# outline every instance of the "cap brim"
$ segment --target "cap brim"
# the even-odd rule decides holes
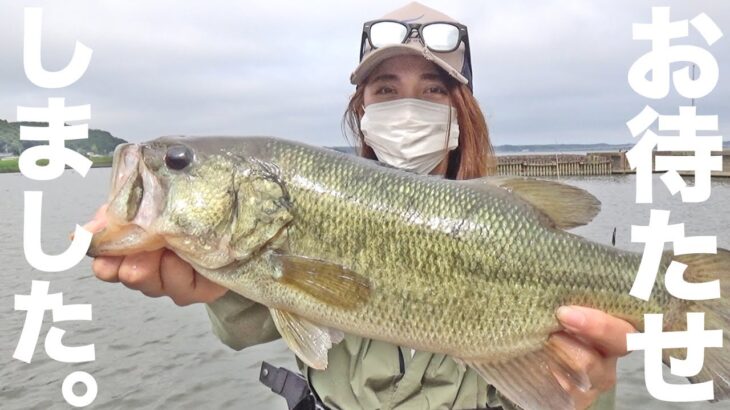
[[[357,85],[365,81],[374,68],[375,68],[382,62],[389,58],[401,55],[419,55],[432,62],[441,68],[458,81],[464,84],[468,84],[467,78],[442,59],[420,44],[415,44],[408,43],[404,44],[395,44],[382,47],[368,53],[351,75],[350,79],[351,83]]]

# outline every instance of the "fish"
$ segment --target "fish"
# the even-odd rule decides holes
[[[310,368],[326,369],[328,350],[348,333],[425,351],[447,354],[463,365],[472,367],[507,398],[524,408],[572,409],[575,403],[558,381],[558,377],[585,391],[591,387],[587,374],[549,340],[549,335],[562,329],[554,313],[563,304],[597,308],[643,329],[643,313],[664,313],[664,330],[686,330],[686,312],[706,312],[706,329],[723,329],[723,348],[706,348],[703,370],[689,380],[694,383],[714,380],[714,400],[730,397],[729,306],[727,298],[693,302],[672,297],[664,287],[664,272],[672,260],[687,263],[685,278],[691,282],[720,281],[725,296],[729,293],[730,251],[719,249],[716,255],[663,255],[649,301],[633,298],[629,293],[643,255],[590,241],[566,230],[588,223],[600,210],[600,202],[587,191],[557,182],[515,177],[491,177],[458,181],[406,172],[373,161],[302,143],[267,137],[165,137],[143,143],[120,145],[115,149],[106,227],[93,235],[89,256],[126,255],[163,248],[171,249],[208,279],[269,308],[278,331],[292,351]],[[664,360],[668,363],[670,353],[681,358],[682,351],[666,350]]]

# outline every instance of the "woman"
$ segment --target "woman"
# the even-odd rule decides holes
[[[471,69],[466,28],[445,15],[416,3],[412,3],[377,20],[365,24],[361,48],[361,62],[350,79],[357,87],[344,116],[357,141],[360,155],[415,172],[426,173],[451,179],[470,179],[488,175],[494,168],[494,159],[484,118],[471,92]],[[512,409],[510,402],[504,401],[472,369],[464,369],[447,356],[425,352],[414,352],[387,343],[349,336],[330,350],[328,370],[315,371],[300,365],[315,393],[326,405],[339,408],[472,408],[499,405]],[[118,281],[151,297],[169,296],[179,305],[207,302],[215,333],[230,347],[238,349],[279,338],[267,308],[229,292],[196,273],[190,266],[167,249],[125,257],[101,257],[94,260],[93,269],[100,279],[113,282]],[[615,384],[617,358],[626,353],[625,334],[634,330],[628,323],[592,309],[577,307],[563,307],[555,312],[566,330],[550,337],[590,376],[592,388],[584,392],[565,383],[578,408],[585,408]],[[100,229],[104,222],[101,211],[96,220],[86,227],[90,230]]]

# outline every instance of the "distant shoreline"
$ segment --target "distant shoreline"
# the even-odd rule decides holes
[[[597,143],[593,144],[541,144],[519,145],[498,145],[493,147],[496,156],[525,155],[554,154],[575,154],[579,155],[594,152],[625,152],[634,147],[634,144],[618,144]],[[349,146],[329,146],[325,148],[333,149],[340,152],[352,154],[356,152],[356,148]],[[723,141],[723,148],[726,150],[730,149],[730,141]]]
[[[579,152],[614,152],[630,150],[634,144],[616,144],[598,143],[596,144],[543,144],[521,145],[502,145],[494,146],[495,153],[498,155],[523,154],[558,153],[565,153],[567,154]]]
[[[18,157],[12,157],[10,158],[0,158],[0,173],[16,173],[20,172],[18,165]],[[92,168],[104,168],[111,167],[112,163],[113,157],[109,156],[93,156],[88,158],[92,161]],[[46,160],[40,160],[38,165],[45,165],[49,162]],[[68,166],[65,168],[69,168]]]

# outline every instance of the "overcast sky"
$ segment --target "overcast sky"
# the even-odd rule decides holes
[[[348,76],[357,64],[362,22],[379,17],[408,2],[372,0],[356,2],[315,0],[301,1],[4,1],[0,6],[0,119],[16,120],[16,106],[46,106],[48,97],[66,97],[68,105],[92,104],[91,128],[101,128],[130,141],[142,141],[162,135],[273,135],[321,145],[346,145],[341,129],[341,115],[353,89]],[[690,102],[673,92],[659,103],[639,96],[628,86],[627,74],[630,64],[651,48],[648,42],[631,40],[631,24],[650,22],[651,5],[670,5],[672,20],[690,19],[705,11],[726,34],[710,50],[720,64],[720,80],[713,93],[697,102],[699,114],[719,114],[722,134],[730,140],[730,1],[545,0],[519,1],[421,1],[439,10],[468,25],[473,58],[475,94],[486,114],[494,144],[624,143],[633,141],[624,124],[649,103],[662,114],[677,114],[677,107]],[[44,6],[43,61],[47,69],[59,69],[69,61],[76,39],[95,50],[88,71],[78,83],[60,90],[45,90],[32,85],[25,77],[22,66],[23,6]],[[691,37],[675,43],[706,45],[691,27]]]

